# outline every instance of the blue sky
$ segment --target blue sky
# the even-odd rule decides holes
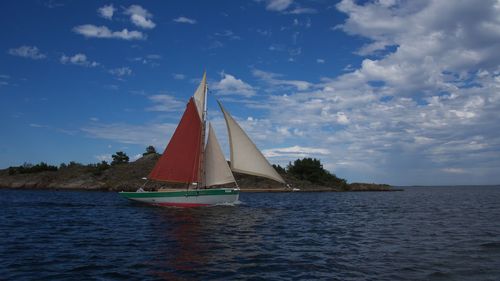
[[[251,1],[3,1],[0,5],[0,126],[0,167],[45,161],[54,164],[72,161],[90,163],[110,159],[111,153],[122,150],[135,159],[151,144],[162,151],[177,123],[187,100],[193,93],[204,69],[207,70],[210,91],[209,116],[227,153],[227,138],[222,116],[217,109],[214,97],[219,98],[247,131],[271,162],[283,165],[299,157],[315,157],[321,159],[325,167],[349,181],[381,182],[399,185],[424,184],[498,184],[500,180],[500,21],[500,3],[496,1],[405,1],[389,0],[369,1],[273,0]]]

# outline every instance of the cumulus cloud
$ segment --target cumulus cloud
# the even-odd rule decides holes
[[[86,55],[82,53],[78,53],[72,56],[61,55],[60,62],[63,64],[71,64],[88,67],[95,67],[99,65],[96,61],[92,61],[88,60]]]
[[[363,57],[359,67],[348,66],[347,73],[336,77],[326,78],[317,83],[305,81],[291,83],[279,74],[253,69],[254,75],[277,95],[270,95],[266,102],[247,105],[252,108],[267,109],[269,114],[263,118],[273,121],[262,134],[267,133],[270,126],[274,135],[280,135],[285,143],[293,142],[305,147],[312,142],[318,147],[328,147],[330,154],[321,157],[326,167],[351,181],[387,182],[394,184],[448,184],[497,183],[500,179],[497,172],[500,168],[500,134],[498,130],[500,105],[500,57],[494,51],[500,49],[500,22],[498,18],[500,7],[495,1],[486,1],[481,5],[467,1],[431,1],[409,2],[379,1],[362,3],[344,0],[336,7],[347,15],[346,21],[334,30],[372,40],[356,52]]]
[[[36,60],[43,59],[47,57],[46,54],[41,53],[39,49],[35,46],[30,46],[24,45],[17,48],[12,48],[7,51],[11,55],[16,56],[33,59]]]
[[[189,18],[187,17],[181,16],[172,20],[177,23],[191,24],[195,24],[198,22],[194,19]]]
[[[132,5],[126,9],[124,13],[125,14],[130,16],[130,19],[133,24],[139,27],[146,29],[151,29],[155,27],[156,25],[152,20],[153,15],[148,11],[144,8],[139,5]]]
[[[98,9],[98,14],[102,17],[106,19],[111,20],[116,10],[112,4],[108,5],[106,5]]]
[[[249,97],[255,95],[255,90],[252,86],[240,79],[238,79],[234,76],[226,73],[222,73],[222,78],[219,82],[215,83],[212,89],[216,91],[220,95],[239,95]]]
[[[120,31],[111,31],[108,27],[104,26],[97,26],[90,24],[87,24],[74,27],[73,30],[75,33],[80,34],[88,38],[107,38],[129,40],[141,40],[146,39],[146,35],[139,31],[130,31],[126,28]]]

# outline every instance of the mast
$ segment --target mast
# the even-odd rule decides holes
[[[201,156],[200,169],[201,173],[200,177],[201,181],[203,187],[207,187],[205,185],[205,175],[206,177],[205,163],[206,159],[205,154],[205,149],[206,143],[205,145],[206,138],[205,133],[206,135],[207,115],[208,111],[207,110],[207,102],[208,88],[208,84],[206,81],[206,71],[204,71],[205,88],[204,89],[204,106],[203,110],[202,133],[202,141],[201,152],[202,158]]]
[[[200,156],[198,169],[199,173],[198,176],[197,189],[200,185],[204,186],[205,180],[205,152],[204,154],[205,146],[206,134],[207,96],[208,89],[206,81],[206,71],[204,71],[202,79],[199,86],[194,95],[194,97],[197,101],[197,108],[200,115],[201,123],[201,135],[200,152]]]

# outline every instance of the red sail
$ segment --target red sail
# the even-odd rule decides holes
[[[195,104],[193,98],[191,98],[179,124],[174,133],[163,154],[156,164],[154,168],[149,175],[149,179],[164,181],[189,183],[198,182],[201,150],[201,139],[202,123]]]

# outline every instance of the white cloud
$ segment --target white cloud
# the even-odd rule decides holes
[[[139,27],[146,29],[151,29],[155,27],[156,25],[152,20],[152,14],[145,9],[139,5],[132,5],[126,9],[124,13],[125,14],[130,16],[130,19],[133,24]]]
[[[43,125],[42,125],[35,123],[30,123],[29,125],[30,127],[39,128],[46,128],[49,126]]]
[[[292,86],[296,88],[297,90],[301,91],[308,90],[312,85],[311,83],[304,81],[296,80],[292,80],[278,79],[283,76],[282,75],[274,73],[262,71],[263,70],[254,69],[252,72],[255,77],[259,78],[268,84],[274,86]]]
[[[233,31],[229,30],[225,30],[221,32],[217,32],[213,35],[220,37],[223,37],[228,38],[232,40],[239,40],[242,38],[234,33]]]
[[[60,61],[62,64],[71,64],[88,67],[95,67],[99,65],[100,64],[95,61],[90,61],[88,60],[86,55],[81,53],[78,53],[73,56],[69,56],[63,55],[61,56]]]
[[[293,86],[279,74],[254,70],[254,75],[275,94],[258,104],[247,104],[247,107],[266,110],[268,114],[260,117],[273,121],[260,132],[267,135],[272,127],[272,135],[281,137],[283,144],[305,146],[313,142],[316,147],[328,148],[330,154],[320,157],[325,166],[351,181],[386,182],[393,184],[492,184],[499,182],[500,157],[500,133],[498,129],[500,105],[500,57],[492,50],[500,48],[499,22],[500,6],[486,1],[484,5],[465,1],[397,2],[396,6],[386,1],[367,2],[362,4],[352,1],[342,1],[337,7],[347,15],[346,21],[335,29],[372,40],[357,53],[361,55],[375,54],[355,65],[349,65],[343,70],[348,73],[332,78],[323,77],[319,83],[303,81],[303,91]],[[262,146],[275,147],[272,140],[267,140]],[[254,134],[259,135],[258,126]]]
[[[9,85],[9,82],[7,81],[5,81],[10,79],[10,77],[11,76],[2,74],[1,76],[0,74],[0,86],[5,86]]]
[[[317,9],[311,8],[302,7],[298,5],[292,0],[254,0],[257,2],[264,2],[265,6],[266,6],[266,10],[270,11],[279,12],[283,14],[291,14],[295,15],[304,14],[313,14],[317,13]]]
[[[156,147],[164,147],[170,138],[178,124],[162,123],[152,123],[141,125],[135,125],[120,123],[113,123],[111,124],[94,124],[81,128],[82,131],[92,138],[104,139],[129,144],[135,144],[147,146],[152,145]]]
[[[131,157],[130,161],[133,162],[143,157],[143,154],[141,153],[137,154],[136,154],[132,156]]]
[[[194,19],[189,18],[182,16],[179,17],[172,20],[175,21],[173,22],[188,24],[195,24],[198,22]]]
[[[331,152],[327,149],[322,148],[306,147],[299,146],[295,145],[290,147],[266,149],[262,151],[265,157],[280,157],[295,158],[299,158],[308,157],[316,155],[327,155]]]
[[[316,62],[319,64],[324,64],[325,62],[325,60],[320,58],[316,59]]]
[[[99,154],[101,155],[96,155],[94,156],[97,160],[101,162],[101,161],[105,161],[109,163],[112,161],[112,155],[110,154]]]
[[[146,55],[146,58],[152,60],[161,60],[162,58],[162,56],[158,54],[150,54]]]
[[[159,62],[162,58],[162,56],[158,54],[149,54],[145,56],[141,56],[128,59],[133,62],[139,62],[143,64],[147,64],[153,67],[159,66],[160,65]]]
[[[44,6],[50,9],[59,8],[64,6],[66,5],[55,0],[50,0],[42,2]]]
[[[104,18],[110,20],[112,19],[113,15],[116,10],[113,5],[114,4],[109,4],[111,5],[104,5],[104,6],[99,8],[98,11],[99,15]]]
[[[253,87],[247,83],[229,74],[223,73],[222,78],[219,82],[215,83],[212,89],[216,91],[219,95],[240,95],[248,97],[255,95],[255,91]]]
[[[317,10],[312,8],[309,8],[297,7],[293,9],[285,12],[287,14],[313,14],[317,13]]]
[[[12,48],[7,51],[11,55],[16,56],[33,59],[37,60],[47,58],[46,54],[41,53],[39,49],[35,46],[28,46],[24,45],[17,48]]]
[[[121,67],[119,68],[110,69],[109,72],[110,73],[118,77],[129,76],[132,74],[132,69],[128,67]]]
[[[186,75],[178,73],[174,73],[173,75],[172,73],[173,78],[177,80],[182,80],[186,78]]]
[[[153,95],[148,97],[150,101],[151,101],[156,104],[152,106],[146,109],[149,111],[173,112],[174,112],[182,110],[185,106],[185,102],[180,101],[176,98],[174,96],[162,94],[160,95]]]
[[[457,174],[466,174],[467,172],[466,170],[459,168],[443,168],[442,171],[446,173]]]
[[[349,120],[346,114],[342,112],[337,112],[337,117],[336,119],[337,123],[344,125],[348,124],[349,122]]]
[[[77,26],[73,28],[74,32],[82,35],[89,38],[108,38],[128,40],[141,40],[146,39],[146,35],[139,31],[130,31],[126,28],[120,31],[111,31],[108,27],[104,26],[97,26],[90,24],[83,25]]]
[[[258,2],[262,2],[261,1],[265,2],[266,8],[266,9],[270,11],[274,11],[281,12],[285,10],[292,5],[293,1],[294,0],[257,0]]]

